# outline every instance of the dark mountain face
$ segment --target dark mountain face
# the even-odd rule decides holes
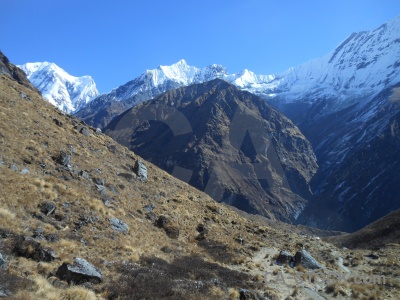
[[[308,112],[302,116],[297,115],[297,123],[313,145],[320,165],[320,169],[310,183],[315,194],[315,201],[311,201],[297,221],[301,223],[332,230],[355,231],[400,207],[399,195],[400,189],[400,176],[398,172],[400,165],[400,146],[399,125],[400,109],[399,84],[386,89],[371,99],[351,105],[341,111],[319,117],[318,114],[324,106],[324,100],[319,101],[304,111]],[[292,106],[286,110],[290,115],[294,113]]]
[[[113,120],[106,128],[106,133],[138,154],[199,189],[205,191],[216,200],[225,202],[251,213],[258,213],[270,218],[293,222],[312,195],[308,184],[318,168],[311,145],[292,122],[270,106],[262,99],[247,92],[240,91],[235,86],[218,79],[206,83],[188,86],[167,92],[150,101],[141,104],[125,112]]]

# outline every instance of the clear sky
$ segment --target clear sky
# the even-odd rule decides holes
[[[147,69],[153,69],[160,65],[170,65],[184,58],[189,65],[203,67],[215,63],[225,66],[231,74],[246,68],[258,74],[270,74],[283,72],[289,67],[298,65],[310,59],[324,55],[332,50],[353,32],[373,29],[400,14],[400,0],[394,0],[273,0],[153,0],[0,0],[0,49],[15,64],[44,61],[54,62],[73,76],[92,75],[100,92],[107,92],[138,76]]]

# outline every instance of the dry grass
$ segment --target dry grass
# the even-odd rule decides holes
[[[49,300],[94,300],[98,299],[94,292],[88,290],[82,287],[75,286],[65,289],[60,289],[55,287],[51,284],[43,277],[37,276],[33,277],[34,286],[31,292],[21,291],[14,295],[14,299],[19,299],[34,300],[38,299]]]

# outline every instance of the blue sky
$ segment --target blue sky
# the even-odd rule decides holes
[[[319,1],[219,0],[184,0],[159,0],[153,1],[121,0],[1,0],[0,25],[1,38],[0,49],[15,64],[43,61],[54,62],[73,76],[92,75],[100,92],[107,92],[138,76],[147,69],[153,69],[160,65],[170,65],[183,58],[191,65],[202,67],[215,63],[225,66],[231,74],[246,68],[258,74],[280,73],[291,67],[329,52],[353,32],[373,29],[400,14],[400,0],[351,0]]]

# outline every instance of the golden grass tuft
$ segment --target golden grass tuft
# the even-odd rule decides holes
[[[232,288],[230,289],[229,290],[229,299],[232,300],[237,300],[240,296],[240,294],[238,290],[233,288]]]
[[[69,288],[65,289],[60,289],[55,287],[48,281],[43,277],[39,276],[35,276],[32,278],[35,285],[34,290],[29,292],[25,291],[21,291],[15,295],[16,299],[30,299],[53,300],[96,300],[97,298],[94,292],[88,290],[82,287],[77,286],[73,286]]]

